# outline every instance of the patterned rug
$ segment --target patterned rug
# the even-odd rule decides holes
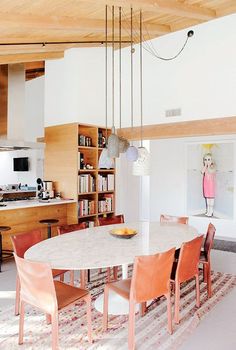
[[[173,334],[170,336],[167,331],[167,324],[166,303],[165,298],[161,298],[150,306],[147,313],[143,318],[136,314],[136,323],[135,332],[136,348],[140,350],[173,350],[178,348],[197,326],[201,320],[229,291],[236,286],[236,277],[228,274],[216,273],[212,273],[212,286],[213,296],[209,301],[207,297],[206,285],[200,277],[201,299],[201,306],[198,310],[195,306],[195,285],[194,281],[184,284],[181,288],[181,309],[180,311],[181,321],[179,325],[173,324]],[[102,314],[97,311],[93,307],[92,311],[93,337],[93,344],[89,345],[87,338],[87,328],[85,308],[85,304],[79,302],[76,306],[60,313],[59,320],[59,335],[60,349],[72,350],[76,349],[83,350],[87,349],[92,350],[98,349],[103,350],[124,350],[128,348],[127,343],[128,328],[127,325],[128,316],[109,316],[109,330],[105,333],[102,332]],[[51,326],[46,324],[44,315],[37,310],[29,306],[26,307],[25,328],[24,344],[18,347],[18,327],[19,317],[15,317],[13,307],[5,307],[0,313],[0,349],[5,350],[20,349],[25,350],[34,349],[46,350],[51,349]],[[89,287],[93,296],[93,300],[103,292],[103,287],[105,276],[105,272],[100,274],[93,274]]]

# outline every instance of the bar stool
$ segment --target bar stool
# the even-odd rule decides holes
[[[59,220],[57,219],[44,219],[39,221],[40,223],[48,225],[47,228],[48,239],[49,238],[51,238],[51,228],[52,224],[55,224],[59,222]]]
[[[5,257],[9,257],[13,256],[13,253],[9,250],[2,250],[2,235],[1,233],[7,231],[8,231],[12,228],[8,226],[0,226],[0,271],[1,273],[1,267],[3,259],[3,254]]]

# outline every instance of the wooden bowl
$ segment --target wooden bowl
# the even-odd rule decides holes
[[[123,239],[129,239],[133,237],[137,234],[137,231],[133,230],[135,229],[127,228],[120,228],[118,229],[114,229],[110,231],[110,234],[115,237]]]

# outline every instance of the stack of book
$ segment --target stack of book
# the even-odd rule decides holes
[[[99,199],[98,204],[98,212],[100,213],[109,212],[113,211],[113,194],[106,194],[101,198]]]
[[[78,192],[81,193],[95,192],[95,179],[92,175],[88,174],[82,174],[84,175],[79,175],[78,180],[78,185],[79,187]]]
[[[108,174],[106,175],[98,175],[98,189],[100,192],[103,191],[114,191],[114,174]]]
[[[93,200],[83,199],[78,201],[78,216],[81,217],[94,214],[95,212],[95,201]]]

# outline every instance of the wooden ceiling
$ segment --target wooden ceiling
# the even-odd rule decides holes
[[[124,45],[128,45],[130,40],[129,33],[129,19],[131,3],[134,10],[135,22],[137,22],[139,9],[143,10],[144,34],[145,39],[154,38],[185,28],[192,26],[226,15],[236,13],[236,0],[135,0],[129,1],[123,0],[21,0],[0,0],[0,64],[34,61],[63,57],[65,49],[77,46],[100,46],[104,40],[105,12],[105,4],[109,5],[109,39],[111,39],[111,5],[122,6],[123,25],[122,38]],[[116,6],[116,36],[118,33],[118,10]],[[76,45],[72,42],[81,42]]]

